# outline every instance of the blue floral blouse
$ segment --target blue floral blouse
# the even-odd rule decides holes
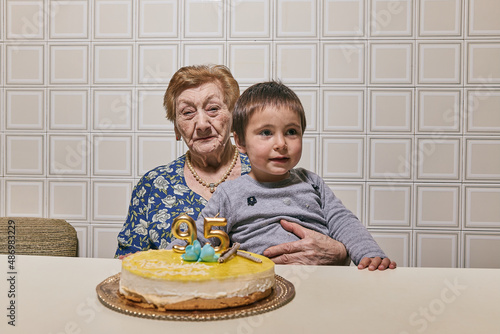
[[[139,181],[133,190],[127,218],[118,236],[118,246],[115,257],[149,249],[165,249],[173,237],[171,229],[174,218],[183,213],[190,215],[195,221],[207,202],[204,198],[194,192],[187,186],[183,171],[185,160],[185,155],[183,155],[167,165],[157,167],[146,173]],[[250,170],[250,164],[247,156],[240,153],[241,167],[241,175],[247,174]]]

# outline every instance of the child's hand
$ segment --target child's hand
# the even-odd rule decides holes
[[[363,269],[368,268],[368,270],[373,271],[378,269],[379,270],[384,270],[388,268],[391,269],[395,269],[397,265],[396,262],[392,261],[388,258],[381,259],[380,257],[371,258],[365,257],[359,262],[358,267],[358,269]]]

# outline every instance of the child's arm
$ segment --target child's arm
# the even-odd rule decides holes
[[[365,257],[359,262],[358,267],[358,269],[363,269],[368,268],[368,270],[373,271],[378,269],[379,270],[384,270],[388,268],[391,269],[395,269],[397,265],[395,261],[391,261],[389,258],[385,258],[375,257],[373,258]]]

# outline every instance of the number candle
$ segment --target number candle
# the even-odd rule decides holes
[[[197,238],[197,233],[195,221],[191,217],[186,214],[181,214],[174,219],[172,229],[173,235],[178,239],[186,240],[190,246]],[[178,253],[184,253],[186,246],[182,246],[174,245],[173,250]],[[187,227],[187,231],[181,232],[180,227],[182,223],[186,223]]]
[[[229,237],[226,232],[220,230],[212,229],[213,226],[224,226],[227,224],[227,220],[224,218],[218,218],[216,217],[212,218],[204,218],[204,235],[206,239],[213,237],[220,239],[220,245],[214,248],[215,252],[220,252],[226,250],[229,246]]]

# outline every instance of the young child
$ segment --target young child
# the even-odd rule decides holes
[[[318,175],[301,168],[294,168],[300,160],[302,151],[302,138],[306,125],[305,113],[298,97],[289,87],[277,82],[264,82],[252,86],[243,93],[236,104],[233,114],[233,127],[235,142],[240,152],[247,154],[251,164],[251,172],[236,179],[221,183],[196,221],[199,242],[203,245],[207,240],[203,236],[204,217],[213,217],[217,215],[227,219],[227,226],[220,228],[228,234],[232,242],[239,242],[241,249],[260,254],[269,247],[279,244],[299,240],[297,236],[286,231],[280,224],[281,219],[288,220],[327,235],[344,244],[352,260],[361,269],[380,270],[396,268],[396,263],[389,260],[370,234],[353,213],[347,209]],[[176,240],[169,248],[176,244],[185,244]]]

